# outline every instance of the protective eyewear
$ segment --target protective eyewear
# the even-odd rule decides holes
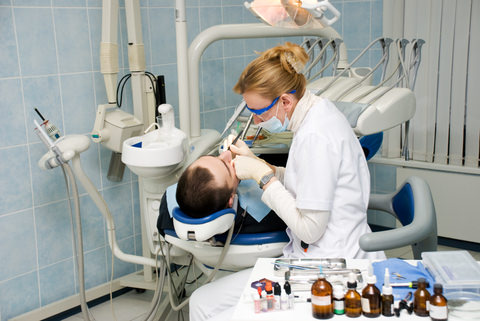
[[[270,105],[264,108],[260,109],[252,109],[247,106],[249,105],[246,105],[246,108],[251,112],[257,115],[260,115],[272,108],[277,102],[279,100],[280,96],[277,96]],[[287,93],[292,94],[296,92],[296,90],[293,90]]]

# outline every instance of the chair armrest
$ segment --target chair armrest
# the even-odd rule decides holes
[[[417,226],[410,225],[386,231],[368,233],[361,236],[359,242],[361,249],[368,252],[372,251],[387,250],[406,246],[423,240],[426,238],[424,228]]]

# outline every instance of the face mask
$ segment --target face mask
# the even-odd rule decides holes
[[[271,118],[266,121],[259,123],[258,126],[263,128],[271,133],[278,133],[286,131],[287,128],[289,124],[289,120],[287,116],[285,114],[285,120],[283,124],[282,123],[275,115]],[[276,114],[278,114],[278,104]]]
[[[272,133],[278,133],[286,131],[287,128],[289,124],[289,120],[288,117],[285,117],[285,120],[283,124],[282,123],[276,116],[273,116],[273,117],[266,121],[259,123],[258,126],[263,128],[268,131]]]

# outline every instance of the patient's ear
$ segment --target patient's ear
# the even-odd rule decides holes
[[[233,207],[233,205],[235,194],[233,193],[230,197],[228,201],[228,204],[227,204],[229,208]]]

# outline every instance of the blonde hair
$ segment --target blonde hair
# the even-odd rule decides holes
[[[233,91],[239,94],[242,94],[248,91],[253,91],[261,95],[272,99],[279,96],[284,93],[296,90],[295,96],[299,99],[302,97],[306,84],[306,77],[300,73],[308,60],[308,56],[304,49],[296,44],[286,42],[286,43],[264,51],[261,55],[248,64],[240,76],[237,84],[233,87]]]

